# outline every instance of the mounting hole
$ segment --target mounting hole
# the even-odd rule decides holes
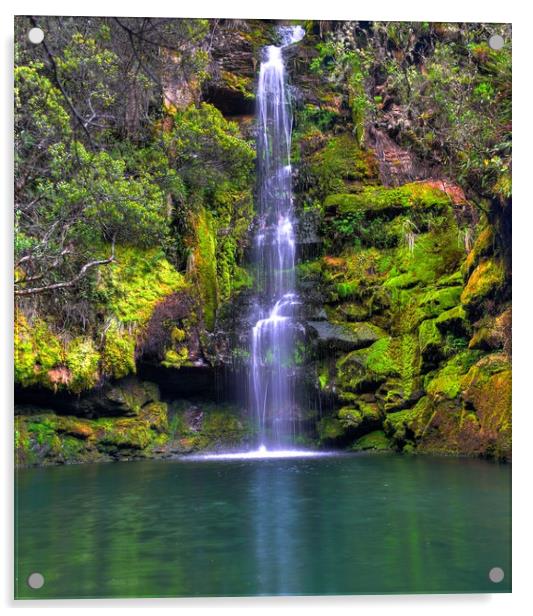
[[[505,42],[503,37],[502,36],[498,34],[493,34],[489,39],[488,43],[490,48],[494,50],[501,50],[504,46]]]
[[[504,578],[504,572],[502,568],[498,567],[493,567],[489,572],[489,578],[491,582],[496,583],[500,583]]]
[[[30,574],[27,581],[28,586],[32,589],[36,590],[42,588],[44,584],[44,577],[41,573],[35,572],[31,574]]]
[[[33,27],[28,33],[28,38],[30,42],[36,45],[41,43],[44,39],[44,33],[42,29],[37,27]]]

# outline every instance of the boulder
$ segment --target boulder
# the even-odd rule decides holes
[[[366,322],[338,324],[327,321],[309,321],[308,325],[316,337],[318,344],[342,351],[351,351],[367,347],[386,335],[384,331],[378,327],[370,323]]]

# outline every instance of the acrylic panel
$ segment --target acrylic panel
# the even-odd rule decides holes
[[[506,24],[467,23],[21,16],[15,19],[15,349],[15,597],[19,599],[511,592],[511,27]]]

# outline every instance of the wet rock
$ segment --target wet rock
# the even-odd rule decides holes
[[[391,444],[385,433],[381,430],[376,430],[369,433],[356,440],[351,449],[354,451],[367,451],[371,450],[376,451],[386,451],[391,450]]]
[[[350,351],[367,347],[386,335],[386,333],[378,327],[366,322],[345,324],[335,324],[328,321],[309,321],[308,325],[316,336],[316,339],[319,345],[324,345],[330,348],[345,351]]]

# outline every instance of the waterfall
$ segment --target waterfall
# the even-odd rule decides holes
[[[261,294],[262,306],[257,308],[257,320],[252,331],[251,356],[251,404],[255,415],[260,449],[277,449],[293,446],[296,429],[295,406],[295,326],[294,315],[298,300],[295,290],[295,244],[292,187],[292,173],[290,159],[292,120],[290,102],[287,89],[283,52],[284,48],[300,40],[304,34],[303,28],[297,27],[279,27],[281,46],[266,46],[260,69],[257,97],[258,220],[258,228],[255,238],[255,260],[258,288]]]

